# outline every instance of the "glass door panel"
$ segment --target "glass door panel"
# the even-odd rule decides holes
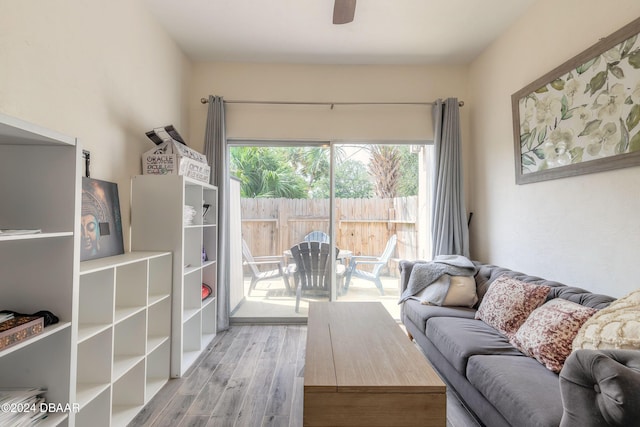
[[[234,238],[243,240],[243,284],[232,283],[243,296],[236,306],[231,306],[233,322],[250,322],[263,320],[304,321],[307,315],[309,301],[328,300],[330,295],[322,289],[315,289],[311,292],[296,292],[298,283],[297,268],[291,252],[291,247],[306,240],[330,243],[330,169],[331,165],[329,144],[276,144],[271,142],[263,144],[244,144],[230,146],[230,171],[237,179],[240,199],[240,212],[231,212],[232,216],[237,215],[241,217],[240,235]]]

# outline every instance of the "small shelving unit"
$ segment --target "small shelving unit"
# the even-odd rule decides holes
[[[79,306],[77,337],[77,370],[76,397],[81,409],[75,416],[76,426],[126,426],[170,378],[171,301],[172,283],[172,254],[168,252],[132,252],[121,255],[87,261],[80,263]]]
[[[0,113],[0,229],[29,230],[41,230],[38,234],[0,235],[0,308],[28,314],[47,309],[59,318],[59,322],[45,328],[42,333],[18,344],[0,351],[0,387],[21,388],[41,387],[46,389],[45,397],[48,402],[64,405],[75,402],[75,349],[73,345],[73,324],[75,317],[74,291],[78,282],[77,270],[79,262],[79,225],[80,181],[78,172],[80,164],[80,151],[75,139]],[[46,421],[45,426],[70,426],[70,413],[54,413]]]
[[[178,175],[140,175],[132,179],[131,231],[131,250],[160,250],[173,252],[173,285],[171,377],[181,377],[216,335],[216,289],[218,269],[217,264],[217,240],[218,200],[216,187]],[[202,286],[204,282],[214,290],[211,296],[202,301]],[[192,222],[185,219],[185,206],[193,208],[195,212]]]

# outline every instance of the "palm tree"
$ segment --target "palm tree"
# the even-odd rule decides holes
[[[330,166],[329,157],[329,149],[322,147],[296,147],[288,149],[289,159],[295,169],[304,177],[310,190],[316,181],[329,175]]]
[[[378,145],[372,145],[370,156],[369,171],[374,178],[375,182],[375,192],[377,197],[384,198],[392,198],[398,196],[398,189],[400,178],[401,162],[402,156],[397,146],[389,145]]]
[[[330,151],[327,147],[321,146],[315,146],[313,147],[296,147],[288,148],[288,159],[292,166],[306,181],[309,197],[314,198],[328,198],[329,190],[330,158]],[[336,161],[339,163],[344,156],[344,150],[340,147],[336,147],[335,150]]]
[[[305,182],[291,167],[286,160],[283,150],[266,147],[233,147],[230,151],[232,173],[241,181],[241,196],[247,198],[268,197],[303,198],[307,197]]]

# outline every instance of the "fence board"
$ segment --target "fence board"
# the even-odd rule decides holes
[[[335,234],[337,247],[351,250],[354,255],[381,255],[388,239],[395,233],[399,239],[393,258],[401,258],[412,259],[416,258],[418,240],[416,223],[417,207],[417,196],[388,199],[336,199],[336,215],[337,225]],[[242,198],[241,202],[242,234],[254,256],[281,254],[285,250],[302,240],[309,232],[317,230],[329,233],[329,199]],[[391,266],[391,271],[395,273],[395,268]]]

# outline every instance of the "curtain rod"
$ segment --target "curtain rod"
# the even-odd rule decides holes
[[[224,100],[225,103],[234,104],[254,104],[277,105],[317,105],[330,106],[332,110],[335,105],[433,105],[435,102],[307,102],[285,101],[261,101],[239,100]],[[201,98],[201,104],[208,104],[208,98]],[[464,101],[459,101],[459,105],[460,107],[464,106]]]

